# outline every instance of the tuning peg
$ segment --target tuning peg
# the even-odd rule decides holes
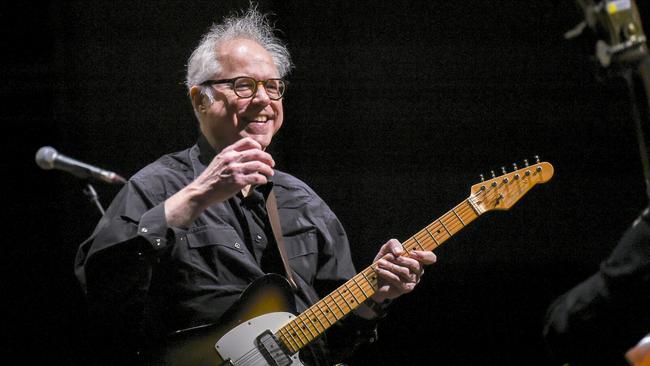
[[[501,169],[503,175],[504,175],[503,181],[504,183],[508,183],[509,181],[510,180],[506,177],[505,176],[507,174],[506,170],[504,166],[502,166]]]
[[[505,174],[503,175],[507,174],[506,169],[503,165],[501,168],[502,174]]]
[[[529,163],[527,159],[524,159],[524,166],[527,167],[529,166]]]
[[[513,165],[513,169],[514,171],[518,170],[517,164],[515,163],[511,164]]]
[[[491,177],[494,178],[496,177],[494,170],[491,170]]]
[[[482,174],[480,174],[480,178],[481,182],[484,182],[485,180],[484,175]]]
[[[540,163],[540,159],[538,155],[535,155],[534,157],[536,161],[536,163]]]

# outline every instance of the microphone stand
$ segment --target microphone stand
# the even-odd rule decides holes
[[[630,94],[630,98],[632,110],[632,116],[635,126],[640,155],[646,186],[646,194],[650,202],[650,162],[648,150],[649,143],[648,136],[645,132],[647,131],[650,124],[650,114],[648,109],[650,105],[649,95],[650,77],[647,70],[650,70],[650,57],[646,56],[636,65],[636,69],[628,69],[623,75]]]
[[[101,216],[105,215],[105,211],[101,204],[97,193],[93,186],[89,183],[87,183],[85,188],[83,189],[83,193],[87,196],[90,201],[95,204],[95,205],[100,212]]]

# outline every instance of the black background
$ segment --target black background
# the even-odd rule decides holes
[[[647,202],[626,85],[619,79],[599,79],[600,72],[593,58],[593,39],[569,42],[562,35],[583,18],[573,1],[398,1],[384,2],[309,2],[261,1],[260,10],[270,12],[296,63],[285,100],[285,123],[271,148],[279,167],[307,182],[325,199],[347,228],[358,269],[369,265],[379,246],[391,237],[404,240],[466,198],[479,176],[539,155],[556,167],[552,181],[536,187],[509,211],[487,213],[436,251],[440,262],[430,268],[415,292],[397,300],[380,328],[381,340],[358,355],[350,364],[471,364],[532,365],[547,363],[541,336],[544,312],[552,300],[594,271]],[[5,321],[2,349],[21,363],[86,364],[94,352],[88,347],[83,298],[72,272],[77,245],[90,234],[100,215],[82,193],[83,182],[64,172],[39,170],[33,159],[38,148],[47,144],[69,156],[129,176],[164,153],[183,149],[194,143],[198,130],[183,84],[186,60],[210,24],[232,10],[246,7],[247,1],[97,1],[2,5],[0,12],[3,51],[0,89],[3,105],[4,246],[2,287]],[[118,188],[95,184],[103,204],[107,207]],[[643,18],[647,22],[648,4],[641,2]]]

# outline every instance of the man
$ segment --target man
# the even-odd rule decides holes
[[[275,162],[266,149],[284,122],[282,99],[287,83],[282,79],[292,67],[287,49],[275,36],[265,17],[253,9],[241,16],[232,16],[212,28],[203,38],[188,61],[187,83],[190,98],[201,132],[198,143],[190,149],[164,156],[135,174],[114,200],[91,237],[80,246],[76,263],[76,273],[87,295],[91,317],[98,320],[98,333],[105,335],[100,350],[110,350],[110,357],[128,361],[132,355],[160,342],[170,332],[217,322],[250,283],[266,273],[285,274],[264,203],[273,189],[277,202],[287,254],[298,288],[295,296],[298,313],[355,274],[345,233],[336,217],[311,188],[294,177],[273,169]],[[405,257],[400,243],[393,239],[382,245],[376,257],[378,288],[373,296],[331,330],[338,336],[323,337],[300,353],[307,364],[319,365],[342,361],[357,346],[374,338],[379,305],[413,290],[423,272],[423,265],[435,263],[433,252],[414,251]]]

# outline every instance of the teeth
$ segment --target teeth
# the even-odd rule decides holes
[[[269,119],[268,118],[267,116],[258,116],[253,119],[253,121],[258,122],[265,122]]]

